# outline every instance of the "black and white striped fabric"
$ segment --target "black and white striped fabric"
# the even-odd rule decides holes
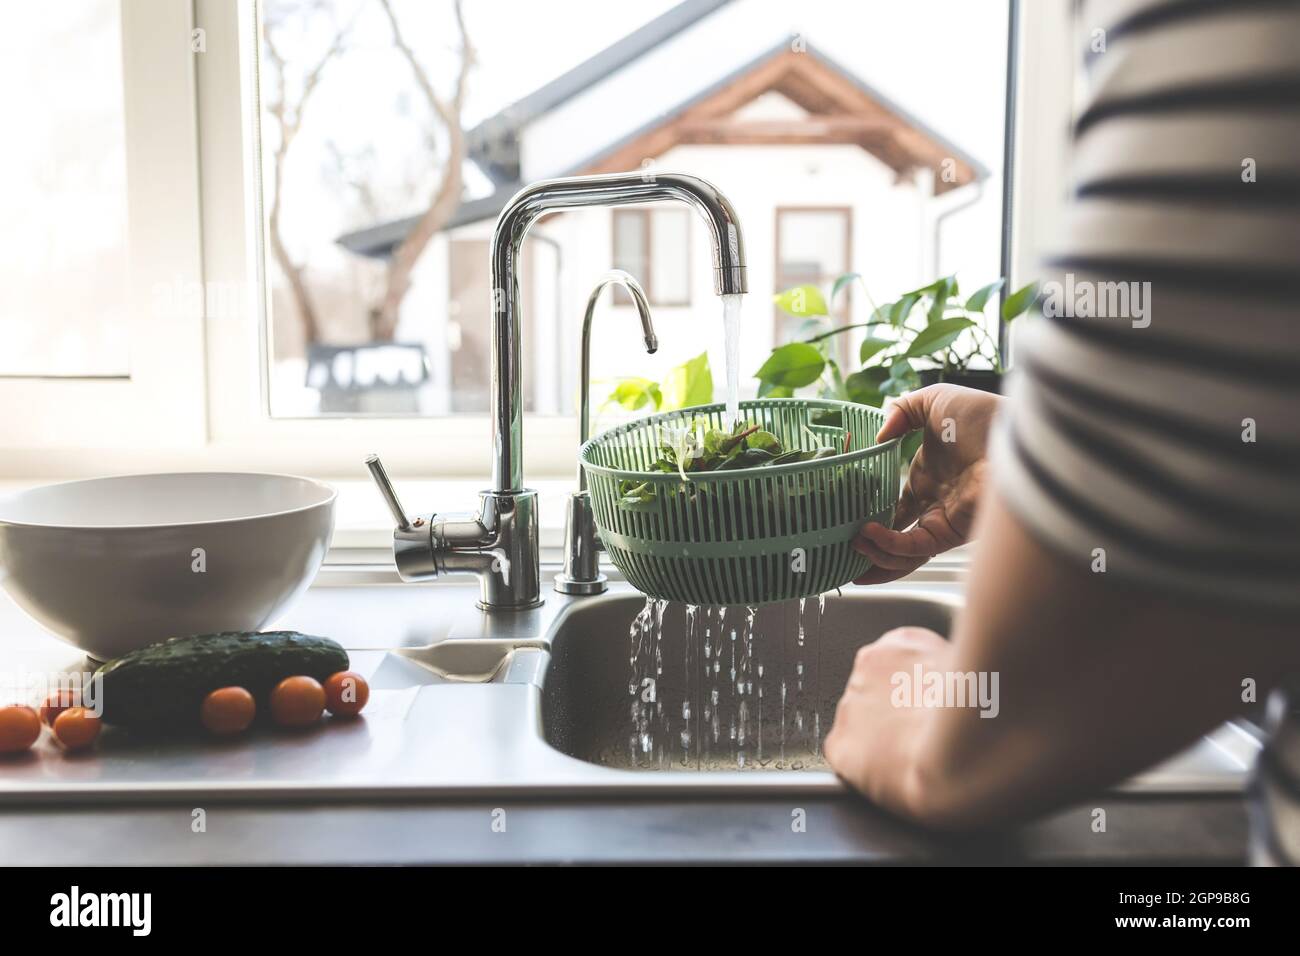
[[[1042,317],[1029,318],[1018,332],[1008,404],[993,438],[996,482],[1006,503],[1043,542],[1088,569],[1103,548],[1106,573],[1128,581],[1219,602],[1275,609],[1300,607],[1300,3],[1287,0],[1090,0],[1077,8],[1090,96],[1073,129],[1073,200],[1060,252],[1046,263]]]

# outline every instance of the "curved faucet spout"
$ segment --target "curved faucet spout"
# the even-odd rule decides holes
[[[522,242],[532,224],[545,212],[585,206],[614,206],[670,200],[687,202],[705,218],[712,240],[717,294],[728,295],[746,292],[745,260],[739,224],[730,203],[708,182],[681,174],[630,173],[543,181],[523,189],[506,205],[497,222],[491,245],[493,315],[491,408],[494,449],[492,488],[480,493],[477,512],[456,514],[441,513],[408,517],[376,455],[366,461],[394,517],[394,557],[403,580],[430,580],[447,573],[473,573],[480,582],[480,608],[491,611],[521,611],[541,605],[537,493],[522,487],[522,410],[520,316],[517,273]],[[585,492],[571,495],[568,518],[570,549],[555,587],[565,594],[595,594],[605,589],[605,577],[599,573],[596,531]],[[603,282],[620,281],[628,288],[641,313],[643,335],[648,351],[658,347],[644,294],[627,273],[614,273]],[[595,300],[592,296],[584,325],[584,359]]]
[[[491,412],[494,444],[492,490],[497,493],[522,491],[522,411],[523,407],[518,270],[522,242],[532,224],[546,212],[590,206],[620,206],[665,201],[683,201],[702,215],[709,229],[714,263],[714,287],[718,296],[747,292],[746,266],[740,224],[732,206],[716,187],[700,178],[684,174],[644,171],[541,181],[524,188],[511,199],[498,218],[491,245],[491,267],[493,304]]]
[[[602,276],[589,295],[581,331],[579,366],[579,444],[585,443],[589,437],[590,419],[590,353],[591,331],[596,306],[603,291],[611,285],[621,286],[627,291],[639,315],[646,352],[653,355],[658,349],[658,342],[647,297],[637,280],[624,270],[614,269]],[[578,482],[580,491],[586,488],[585,471],[578,465]]]

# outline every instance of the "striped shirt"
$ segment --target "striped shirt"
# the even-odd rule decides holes
[[[1129,582],[1221,603],[1273,609],[1300,607],[1300,3],[1283,0],[1089,0],[1078,7],[1090,96],[1072,129],[1073,197],[1061,246],[1045,266],[1041,317],[1030,318],[1019,331],[1006,408],[992,439],[995,480],[1006,503],[1039,539],[1077,564]]]

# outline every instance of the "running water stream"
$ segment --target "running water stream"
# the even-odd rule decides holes
[[[606,762],[643,769],[690,770],[806,769],[820,765],[821,693],[820,640],[825,598],[802,600],[765,617],[760,627],[756,608],[684,606],[684,620],[675,616],[665,625],[669,602],[648,598],[629,628],[629,723],[624,760],[612,749]],[[681,646],[667,663],[664,646],[681,640]]]
[[[740,333],[739,324],[742,300],[742,294],[727,294],[722,296],[725,350],[726,378],[726,427],[733,430],[739,419],[739,355]]]

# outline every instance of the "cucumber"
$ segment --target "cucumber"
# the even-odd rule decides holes
[[[95,676],[101,681],[99,689],[104,721],[111,724],[161,730],[198,725],[201,703],[208,693],[221,687],[240,686],[251,692],[257,701],[259,712],[265,713],[271,689],[287,676],[308,675],[320,681],[349,667],[349,657],[341,645],[331,639],[289,631],[229,632],[175,638],[134,651],[100,667]]]

